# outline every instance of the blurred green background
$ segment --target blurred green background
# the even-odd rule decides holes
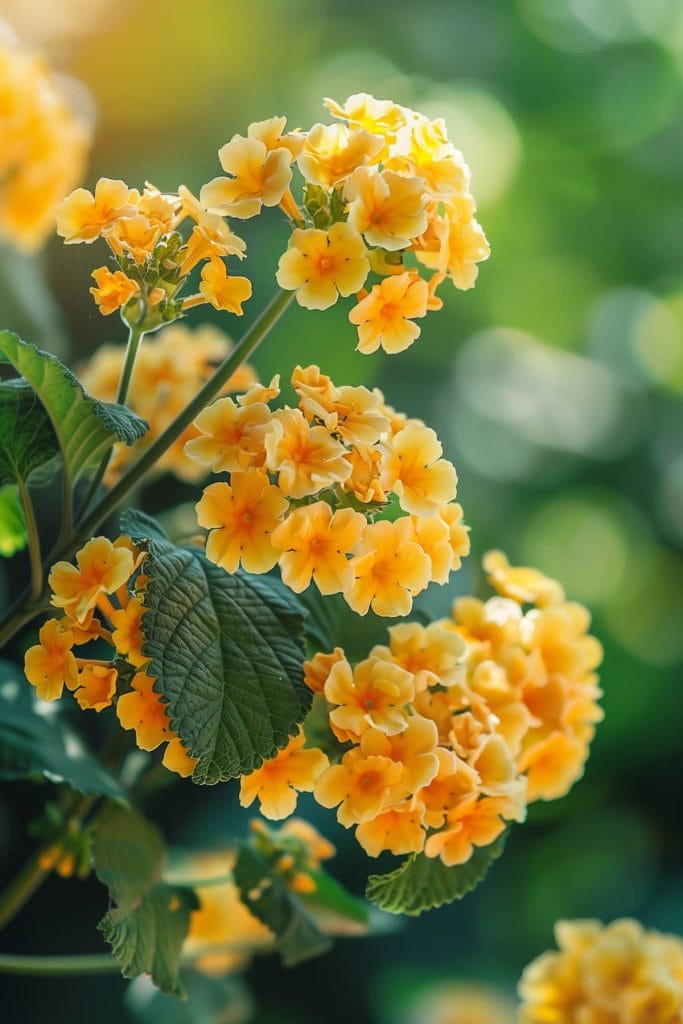
[[[274,0],[56,1],[2,0],[0,13],[89,92],[97,127],[88,185],[102,174],[172,190],[182,181],[194,190],[218,172],[216,149],[251,121],[282,113],[302,128],[327,117],[320,101],[364,90],[442,117],[473,170],[473,189],[493,253],[471,293],[444,287],[445,309],[424,321],[421,340],[400,357],[359,356],[342,306],[324,314],[292,309],[254,360],[264,378],[314,360],[339,383],[379,383],[391,404],[433,425],[460,474],[459,496],[472,529],[473,554],[448,588],[432,587],[422,604],[433,614],[445,614],[455,594],[481,589],[478,559],[492,545],[561,579],[569,595],[590,605],[604,650],[605,711],[585,777],[563,801],[532,807],[528,825],[514,829],[505,854],[481,888],[462,903],[428,914],[387,937],[341,942],[329,956],[285,973],[273,958],[256,962],[248,974],[259,1024],[436,1022],[413,1003],[425,986],[459,978],[495,985],[510,999],[523,964],[551,945],[552,923],[559,917],[634,915],[650,926],[683,934],[681,734],[683,638],[683,269],[683,8],[679,0],[377,0]],[[90,270],[103,260],[88,246],[65,249],[55,240],[41,258],[61,315],[32,296],[30,265],[11,271],[28,296],[28,308],[4,306],[6,325],[78,362],[104,340],[124,340],[118,321],[99,317],[88,293]],[[3,951],[74,952],[101,948],[93,926],[106,907],[98,884],[55,880],[3,937]],[[119,978],[0,982],[8,1022],[135,1021]],[[233,785],[205,792],[182,783],[150,808],[173,840],[184,845],[214,844],[243,823]],[[240,324],[215,314],[214,323],[241,332],[273,290],[275,265],[288,231],[275,213],[244,225],[255,294]],[[17,860],[16,835],[43,799],[29,786],[15,785],[0,797],[0,872]],[[299,806],[340,848],[332,869],[360,894],[369,863],[350,836],[307,799]],[[166,477],[147,494],[149,510],[161,511],[194,493]],[[449,1024],[473,1024],[475,1017],[454,1016]]]

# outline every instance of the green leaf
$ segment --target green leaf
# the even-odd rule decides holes
[[[369,877],[366,895],[377,907],[390,913],[418,916],[423,912],[460,899],[475,888],[484,877],[492,864],[502,853],[507,836],[507,829],[491,844],[485,847],[475,847],[472,856],[465,864],[448,867],[438,858],[429,858],[422,854],[411,855],[393,872],[383,875],[373,875]]]
[[[121,528],[149,551],[143,568],[150,581],[144,594],[147,611],[142,622],[145,655],[151,659],[150,674],[157,678],[157,688],[166,700],[171,723],[192,756],[198,759],[193,778],[196,783],[213,784],[253,771],[285,745],[296,732],[310,707],[312,695],[303,682],[303,614],[296,597],[272,576],[231,575],[209,561],[200,548],[175,546],[162,536],[159,527],[138,515],[123,515]]]
[[[17,487],[9,484],[0,488],[0,557],[10,557],[24,549],[28,541],[28,536],[25,524]]]
[[[20,481],[26,481],[34,470],[55,458],[59,450],[54,430],[43,406],[38,402],[30,384],[22,380],[0,381],[0,484],[14,483]]]
[[[78,736],[66,728],[60,717],[43,703],[37,704],[32,695],[30,686],[21,670],[7,662],[0,661],[0,779],[15,780],[42,776],[54,783],[64,783],[86,795],[105,795],[110,798],[125,801],[126,794],[116,779],[106,771],[86,749]],[[45,709],[48,713],[39,714],[37,708]]]
[[[147,424],[127,409],[117,404],[100,402],[87,394],[78,380],[56,357],[24,342],[10,331],[0,331],[0,359],[10,362],[39,398],[56,437],[66,473],[72,484],[85,469],[98,463],[116,441],[132,446],[146,433]],[[29,428],[25,424],[18,436],[21,442]],[[27,385],[20,381],[8,383],[24,390]],[[43,445],[37,449],[43,457],[47,452],[47,446]],[[44,441],[46,436],[42,426],[37,436]]]
[[[159,830],[134,809],[126,809],[111,805],[99,821],[93,844],[94,867],[97,877],[107,886],[116,906],[108,912],[99,924],[99,928],[117,960],[124,977],[133,978],[145,973],[150,975],[155,985],[166,994],[184,997],[185,992],[178,973],[182,946],[188,931],[191,911],[199,906],[195,894],[188,888],[168,885],[162,879],[165,857],[165,847]]]
[[[332,944],[331,938],[322,931],[301,897],[286,886],[281,876],[273,870],[266,859],[249,844],[241,844],[233,872],[242,900],[253,914],[271,929],[278,939],[278,949],[285,966],[291,966],[328,951]]]

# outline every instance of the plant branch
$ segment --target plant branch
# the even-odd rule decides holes
[[[42,884],[51,872],[51,867],[47,867],[44,856],[48,849],[57,844],[68,829],[83,818],[88,812],[97,798],[92,796],[83,796],[79,794],[73,794],[63,810],[63,826],[59,835],[39,847],[0,894],[0,931],[11,921]]]

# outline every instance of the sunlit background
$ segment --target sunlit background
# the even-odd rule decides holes
[[[481,889],[461,903],[427,915],[386,937],[342,942],[325,958],[285,973],[273,958],[257,960],[247,976],[258,1024],[364,1024],[504,1024],[513,1020],[514,986],[524,963],[549,946],[557,917],[637,915],[646,925],[683,934],[681,806],[683,543],[683,7],[679,0],[382,0],[267,0],[164,0],[0,0],[0,12],[21,39],[44,51],[69,78],[74,101],[97,122],[87,186],[103,175],[172,190],[182,181],[194,190],[218,172],[216,150],[252,120],[279,114],[304,127],[325,116],[321,98],[367,91],[442,117],[473,170],[473,190],[493,252],[472,292],[443,289],[445,309],[425,320],[420,341],[400,356],[359,356],[343,309],[319,313],[292,309],[254,361],[265,378],[315,360],[339,382],[380,384],[391,404],[434,425],[459,473],[459,496],[472,529],[473,554],[449,587],[432,587],[421,605],[434,614],[446,614],[454,595],[479,588],[478,558],[491,545],[562,580],[569,595],[590,605],[604,650],[605,722],[599,727],[586,776],[562,802],[532,807],[528,825],[514,830],[506,852]],[[123,340],[121,324],[98,315],[88,293],[94,257],[90,246],[66,249],[55,240],[42,257],[53,298],[38,288],[35,260],[2,266],[4,324],[77,363],[104,341]],[[145,988],[111,978],[2,984],[22,1006],[21,1021],[122,1021],[211,1022],[214,1018],[150,1004]],[[54,881],[5,937],[3,948],[32,946],[34,952],[83,952],[100,947],[93,925],[105,907],[97,884]],[[182,845],[216,842],[242,825],[234,785],[203,793],[183,785],[155,809],[169,834]],[[283,219],[274,214],[244,225],[254,292],[240,331],[274,290],[274,266],[288,236]],[[360,894],[368,863],[352,839],[308,799],[301,808],[338,845],[337,872]],[[192,498],[192,491],[165,477],[146,497],[152,512]],[[30,812],[16,805],[20,786],[0,809],[0,847]],[[230,317],[211,314],[223,328]]]

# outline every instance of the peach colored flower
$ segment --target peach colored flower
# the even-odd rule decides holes
[[[368,821],[363,822],[357,826],[355,834],[357,840],[369,857],[377,857],[385,849],[398,856],[421,852],[425,844],[424,807],[413,801],[404,801],[395,804]]]
[[[67,614],[78,622],[83,623],[89,611],[94,608],[100,594],[110,594],[126,583],[134,569],[134,561],[130,550],[113,544],[106,537],[97,537],[90,540],[76,555],[77,567],[64,561],[56,562],[49,575],[49,585],[52,591],[51,603],[56,607],[64,608]]]
[[[24,668],[27,679],[36,689],[37,694],[42,700],[51,701],[61,698],[64,685],[73,691],[78,684],[78,671],[75,657],[71,651],[75,641],[73,632],[69,627],[69,621],[50,619],[39,630],[39,644],[28,649],[25,655]]]
[[[246,138],[236,135],[218,151],[219,160],[223,169],[231,177],[218,177],[203,186],[200,192],[200,203],[210,213],[246,219],[259,214],[263,206],[272,207],[279,204],[291,181],[291,151],[283,146],[269,150],[260,138]]]
[[[146,751],[153,751],[163,742],[169,741],[174,735],[160,694],[154,690],[155,679],[144,672],[138,672],[131,681],[131,692],[123,694],[118,698],[116,710],[120,724],[125,730],[135,730],[136,743],[139,748]]]
[[[331,670],[336,663],[344,659],[344,650],[340,647],[335,647],[332,653],[318,653],[303,664],[304,676],[304,682],[313,693],[322,694]]]
[[[100,178],[96,185],[94,195],[84,188],[78,188],[63,200],[57,210],[57,233],[69,244],[84,242],[91,243],[115,224],[118,218],[136,216],[139,195],[122,181],[105,178]]]
[[[117,670],[110,666],[86,663],[79,673],[78,686],[74,693],[75,698],[82,710],[89,709],[99,712],[111,705],[115,694],[118,675]]]
[[[344,658],[333,665],[324,687],[324,695],[330,704],[337,705],[330,713],[330,722],[335,728],[352,735],[359,736],[370,726],[390,736],[406,728],[407,722],[405,707],[415,696],[413,675],[394,663],[374,658],[369,658],[357,664],[354,671]]]
[[[316,782],[329,766],[329,760],[323,752],[315,748],[304,748],[305,736],[302,728],[273,759],[264,761],[262,767],[247,775],[242,776],[240,784],[240,804],[247,808],[258,797],[261,812],[267,819],[278,820],[288,817],[295,809],[299,792],[312,792]]]
[[[339,593],[349,585],[353,578],[353,571],[346,555],[354,554],[366,524],[365,516],[346,508],[334,512],[326,502],[320,501],[291,512],[272,534],[272,543],[275,549],[282,552],[278,559],[283,581],[297,593],[303,592],[313,580],[321,594]]]
[[[483,556],[482,565],[488,581],[500,595],[517,601],[521,604],[530,603],[542,607],[564,601],[564,590],[558,582],[546,576],[536,569],[527,567],[512,567],[504,553],[499,550],[490,550]]]
[[[364,757],[357,747],[345,753],[340,764],[331,765],[319,778],[314,789],[314,797],[322,806],[330,808],[338,806],[337,817],[340,823],[346,827],[368,821],[375,817],[388,805],[396,801],[394,795],[400,782],[402,766],[388,758],[379,756]]]
[[[252,296],[251,282],[245,277],[228,275],[225,264],[220,260],[212,259],[202,267],[199,289],[201,294],[215,309],[227,311],[239,316],[243,315],[242,304]]]
[[[380,521],[366,527],[359,548],[359,552],[352,560],[355,579],[344,593],[345,599],[352,609],[363,616],[371,607],[376,614],[384,616],[406,616],[411,610],[413,597],[427,587],[430,580],[431,562],[421,547],[410,539],[401,519],[395,522]]]
[[[384,146],[384,139],[363,129],[350,128],[341,124],[325,125],[317,122],[309,131],[303,149],[297,159],[298,166],[305,180],[329,190],[345,179],[357,168],[377,161]]]
[[[428,295],[428,285],[415,271],[407,271],[396,276],[387,277],[372,287],[371,291],[349,313],[349,321],[358,327],[358,351],[367,354],[377,351],[380,347],[388,353],[396,353],[406,350],[420,335],[420,328],[414,323],[415,319],[424,317],[427,311]]]
[[[346,458],[346,450],[342,444],[332,437],[326,427],[310,425],[299,409],[285,409],[274,412],[265,437],[266,466],[269,471],[278,474],[278,485],[285,494],[296,499],[315,494],[322,489],[345,481],[351,473],[351,467]]]
[[[125,305],[140,294],[140,285],[119,270],[113,272],[103,266],[92,272],[92,276],[96,282],[96,286],[89,289],[98,307],[100,313],[105,316],[112,314]]]
[[[277,486],[271,484],[266,473],[258,469],[248,469],[243,473],[232,473],[230,484],[222,482],[208,485],[196,509],[199,525],[210,530],[206,548],[207,557],[230,573],[236,572],[240,562],[247,572],[263,573],[274,567],[279,553],[273,548],[271,536],[288,508],[288,502]]]
[[[344,196],[348,201],[348,223],[364,236],[369,245],[378,246],[388,251],[396,251],[407,247],[412,239],[422,234],[427,226],[427,197],[424,180],[399,175],[391,171],[378,172],[368,167],[360,167],[345,180]]]
[[[363,239],[352,227],[344,223],[335,223],[327,232],[316,228],[294,230],[291,237],[291,247],[280,257],[276,278],[281,288],[296,291],[297,302],[305,308],[324,310],[334,305],[339,295],[347,296],[361,289],[370,270]]]
[[[186,442],[184,452],[200,465],[211,469],[213,473],[226,472],[242,472],[254,464],[258,466],[264,455],[264,439],[272,414],[266,402],[255,402],[240,406],[227,397],[218,400],[202,411],[193,423],[200,435]]]
[[[474,795],[448,811],[446,828],[442,831],[429,836],[426,841],[424,851],[427,856],[433,858],[440,857],[446,867],[464,863],[471,857],[474,846],[488,846],[504,831],[506,826],[500,812],[508,805],[499,798],[486,797],[480,800]]]
[[[404,511],[417,515],[427,516],[435,514],[441,506],[456,497],[457,475],[453,465],[441,457],[443,450],[435,432],[422,424],[409,424],[394,436],[390,444],[385,445],[381,481],[383,488],[393,490],[399,497],[399,502]]]
[[[436,725],[428,719],[411,713],[404,728],[400,732],[388,734],[375,728],[367,729],[362,733],[360,740],[360,749],[365,756],[379,756],[388,757],[402,764],[402,773],[400,787],[406,797],[412,797],[420,790],[430,784],[438,773],[440,764],[436,751],[438,736]]]

